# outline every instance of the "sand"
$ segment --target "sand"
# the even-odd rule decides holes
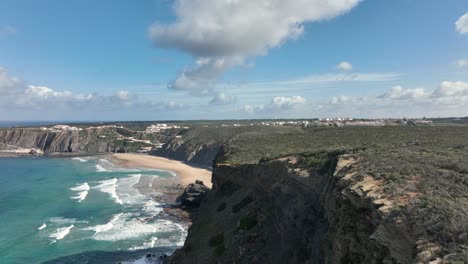
[[[151,168],[170,171],[174,172],[177,175],[174,179],[177,183],[183,186],[193,183],[197,180],[203,181],[206,186],[210,188],[212,187],[211,178],[211,170],[201,168],[188,165],[188,164],[178,161],[160,157],[152,156],[144,154],[122,154],[114,154],[110,157],[120,166],[128,168]]]

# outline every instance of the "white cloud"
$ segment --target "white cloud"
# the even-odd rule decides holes
[[[335,96],[330,99],[329,104],[337,105],[345,103],[347,103],[351,98],[347,96]]]
[[[468,83],[459,81],[457,82],[445,81],[440,84],[440,85],[433,93],[434,98],[435,97],[451,97],[468,96]]]
[[[225,92],[217,92],[214,97],[210,102],[212,104],[222,105],[231,104],[235,102],[236,102],[237,98],[234,96]]]
[[[52,108],[54,109],[63,107],[68,108],[76,108],[83,107],[87,104],[92,102],[96,99],[95,95],[91,94],[76,94],[69,91],[57,91],[47,87],[43,86],[39,86],[29,85],[22,93],[18,95],[16,99],[13,103],[15,107],[27,107],[37,109]]]
[[[264,111],[265,109],[264,105],[245,105],[241,107],[242,110],[250,114],[254,114],[260,111]]]
[[[266,54],[269,49],[279,46],[290,39],[295,39],[304,32],[303,23],[314,22],[333,18],[349,11],[358,4],[361,0],[293,0],[289,1],[279,0],[176,0],[174,6],[176,21],[171,24],[155,23],[149,30],[149,34],[156,46],[163,48],[177,49],[189,53],[197,59],[193,67],[185,69],[168,87],[179,90],[207,89],[221,77],[226,70],[234,66],[244,64],[247,59]]]
[[[353,85],[353,83],[385,82],[389,82],[399,80],[402,74],[394,73],[341,73],[339,74],[323,74],[313,75],[292,79],[263,82],[230,83],[218,83],[214,88],[215,92],[217,90],[227,91],[226,90],[234,91],[239,98],[245,98],[272,97],[279,94],[291,94],[304,92],[304,89],[318,89],[327,87],[331,84],[335,84],[336,86]],[[207,92],[201,95],[212,95],[213,93]]]
[[[468,83],[462,82],[444,81],[435,89],[431,91],[421,88],[404,88],[400,86],[396,86],[381,95],[374,97],[354,97],[340,96],[334,97],[326,104],[318,105],[315,110],[316,115],[327,116],[375,117],[415,117],[430,116],[434,117],[443,116],[464,116],[468,115]]]
[[[381,98],[398,99],[416,99],[428,97],[431,95],[422,88],[408,89],[404,89],[404,88],[400,86],[396,86],[389,89],[391,90],[387,92],[380,96]]]
[[[157,101],[150,100],[143,102],[139,102],[141,107],[141,109],[148,109],[162,111],[174,111],[187,109],[191,108],[191,105],[174,101],[175,100],[165,101]]]
[[[15,77],[10,76],[7,72],[7,70],[1,67],[0,68],[0,95],[3,94],[11,93],[16,92],[24,85],[21,81],[21,80]]]
[[[270,103],[268,108],[273,109],[291,109],[306,103],[306,99],[300,96],[294,96],[292,97],[274,97]]]
[[[353,69],[353,68],[352,64],[346,61],[342,61],[344,62],[340,62],[336,67],[338,69],[344,71],[349,71]]]
[[[31,111],[38,110],[77,110],[86,108],[96,110],[101,110],[118,109],[132,107],[140,107],[145,105],[144,102],[139,101],[137,96],[126,90],[120,90],[111,95],[98,95],[94,93],[80,93],[64,90],[56,90],[49,87],[37,85],[31,85],[15,77],[10,76],[5,68],[0,68],[0,107],[6,109],[30,109]],[[166,108],[169,109],[178,108],[177,104],[173,103]]]
[[[457,67],[461,69],[468,68],[468,60],[464,59],[459,59],[461,60],[458,60],[456,64],[457,64]]]
[[[136,103],[138,99],[136,95],[133,94],[128,91],[124,90],[119,90],[110,97],[108,101],[109,101],[110,105],[118,105],[131,106]]]
[[[455,24],[456,28],[457,31],[461,34],[467,34],[468,32],[468,11],[467,13],[460,17]]]
[[[300,96],[285,97],[281,96],[276,96],[278,97],[273,97],[269,103],[265,105],[264,104],[256,105],[246,105],[242,106],[242,110],[252,114],[260,112],[269,113],[275,113],[288,111],[296,109],[306,103],[306,99]]]
[[[400,74],[394,73],[352,73],[348,74],[330,74],[312,75],[300,78],[283,81],[267,82],[261,83],[254,83],[252,84],[275,85],[300,85],[298,84],[307,85],[318,84],[338,82],[376,82],[391,81],[399,79]]]
[[[178,110],[191,108],[187,105],[182,103],[178,103],[174,101],[170,101],[166,103],[163,103],[164,108],[167,110]]]

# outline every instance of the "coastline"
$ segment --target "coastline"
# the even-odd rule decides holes
[[[211,178],[211,170],[193,166],[191,166],[183,162],[155,156],[151,156],[146,154],[122,153],[117,153],[109,156],[116,165],[126,168],[146,168],[164,170],[173,172],[177,175],[174,179],[176,183],[184,187],[191,183],[193,183],[197,180],[203,181],[206,186],[210,188],[212,187]]]

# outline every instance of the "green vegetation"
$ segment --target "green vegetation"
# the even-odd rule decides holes
[[[216,210],[217,212],[221,212],[225,209],[227,205],[226,202],[222,202],[217,208]]]
[[[189,126],[191,129],[157,134],[145,134],[137,132],[156,122],[112,123],[124,126],[129,129],[109,129],[101,141],[110,141],[124,151],[135,151],[145,144],[116,139],[119,135],[141,139],[166,142],[173,139],[175,133],[182,135],[181,142],[193,146],[208,144],[223,146],[223,152],[216,162],[230,164],[253,164],[291,155],[300,155],[304,166],[324,175],[333,173],[336,163],[336,156],[345,153],[355,153],[361,158],[359,167],[361,176],[370,176],[380,181],[386,198],[403,202],[391,212],[388,220],[407,223],[410,228],[410,236],[427,238],[442,246],[442,255],[450,255],[454,262],[468,255],[468,133],[467,118],[460,119],[438,119],[435,126],[344,127],[322,128],[310,128],[250,125],[249,123],[259,121],[219,121],[175,122],[181,126]],[[228,205],[232,205],[232,212],[237,213],[229,224],[236,229],[236,222],[241,230],[248,230],[257,224],[255,218],[243,217],[244,212],[238,213],[254,200],[248,191],[237,185],[226,183],[218,191],[223,197],[223,202],[217,200],[211,209],[209,219],[204,219],[205,223],[214,223],[214,216],[229,215],[214,212],[225,212]],[[222,255],[224,251],[224,234],[219,234],[209,239],[210,251],[204,252]],[[214,228],[207,224],[202,228],[193,232],[205,247]],[[244,126],[234,127],[233,123],[239,123]],[[194,252],[198,245],[193,243]],[[219,226],[226,225],[224,220]]]
[[[304,159],[305,166],[320,170],[321,173],[326,173],[335,167],[332,156],[342,153],[355,153],[361,157],[361,175],[368,175],[381,180],[386,197],[397,200],[405,197],[411,201],[394,210],[392,216],[395,221],[403,221],[413,228],[413,236],[418,237],[427,237],[443,247],[442,251],[443,255],[454,254],[453,257],[468,254],[468,146],[468,126],[454,126],[410,127],[405,126],[381,127],[329,128],[315,128],[293,133],[272,133],[261,135],[250,133],[239,135],[225,148],[227,154],[221,162],[235,164],[256,163],[262,160],[269,160],[294,154],[300,154]]]
[[[214,248],[213,252],[213,256],[221,256],[224,252],[225,248],[224,243],[224,233],[221,233],[217,235],[210,238],[209,242],[209,246]]]
[[[249,216],[242,217],[239,221],[239,228],[242,230],[249,230],[258,224],[258,220],[253,216],[247,215]]]
[[[252,202],[253,202],[253,198],[249,196],[248,196],[244,198],[238,203],[236,204],[232,207],[232,212],[235,213],[239,212],[240,210]]]
[[[213,250],[213,255],[218,257],[222,255],[224,253],[225,249],[225,248],[224,244],[222,244],[218,246]]]
[[[210,238],[209,243],[210,247],[216,247],[224,243],[224,233],[220,233]]]

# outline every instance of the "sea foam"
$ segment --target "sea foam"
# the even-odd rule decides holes
[[[52,233],[49,237],[54,239],[53,243],[64,238],[65,237],[69,234],[71,230],[74,226],[73,224],[67,227],[58,228],[55,233]]]
[[[88,221],[82,220],[78,220],[74,218],[55,217],[54,217],[53,217],[49,219],[49,222],[58,225],[74,224],[81,223],[88,223]]]
[[[114,225],[114,223],[118,221],[119,219],[123,214],[124,213],[119,213],[121,214],[114,215],[112,219],[107,223],[102,225],[98,225],[82,229],[85,230],[91,230],[96,232],[94,233],[98,233],[107,231],[112,229]]]
[[[129,248],[130,251],[143,250],[141,249],[155,248],[157,244],[156,244],[158,241],[158,237],[151,237],[149,241],[145,242],[144,242],[142,246],[136,246]]]
[[[90,189],[90,187],[87,182],[72,188],[70,188],[70,190],[78,192],[78,195],[73,197],[71,197],[71,199],[75,199],[82,203],[83,199],[84,201],[86,197],[87,196]]]
[[[176,223],[166,220],[158,220],[154,222],[147,222],[147,219],[138,218],[134,214],[128,213],[124,213],[118,218],[112,222],[112,228],[94,234],[92,238],[99,241],[117,241],[131,239],[136,239],[141,237],[150,235],[155,234],[159,232],[163,232],[180,231],[179,227]],[[177,242],[172,244],[179,244],[179,241],[175,241]],[[155,239],[153,245],[157,243]]]
[[[98,164],[96,164],[95,167],[97,172],[111,172],[110,170],[106,169],[100,165]]]
[[[114,201],[119,204],[123,204],[123,202],[117,194],[116,189],[116,185],[118,181],[118,179],[114,178],[113,179],[101,181],[98,183],[101,183],[93,188],[97,188],[100,191],[109,194]]]
[[[75,158],[72,158],[72,160],[76,160],[85,163],[83,162],[88,162],[88,160],[84,158],[77,157],[73,157]]]

